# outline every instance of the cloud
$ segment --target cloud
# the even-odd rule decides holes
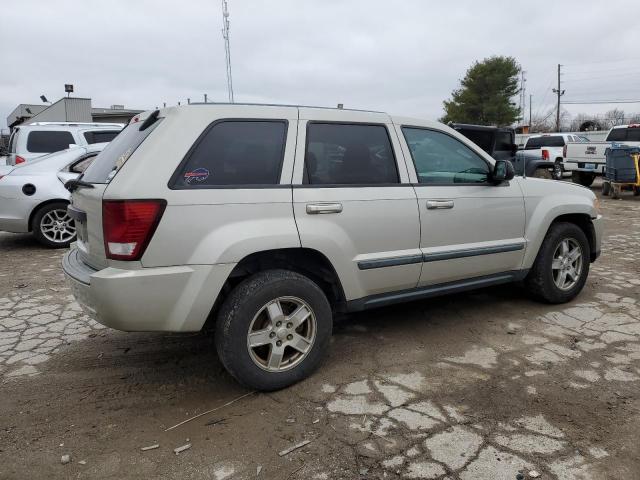
[[[343,102],[346,107],[366,108],[434,119],[442,114],[442,105],[472,62],[493,55],[513,55],[527,72],[527,92],[534,94],[534,112],[551,110],[557,62],[565,64],[566,98],[634,97],[640,73],[640,60],[624,58],[638,46],[635,35],[613,12],[625,11],[625,19],[640,14],[640,1],[597,2],[543,1],[528,4],[505,1],[485,2],[363,1],[229,0],[233,74],[236,101],[287,103],[330,106]],[[163,1],[139,0],[84,1],[58,0],[21,0],[4,9],[0,39],[3,73],[0,77],[0,115],[3,120],[18,103],[37,102],[43,93],[52,101],[64,95],[63,84],[74,83],[77,95],[91,97],[94,106],[125,105],[132,108],[147,108],[201,99],[206,92],[212,100],[227,101],[220,1],[205,0]],[[616,64],[594,64],[589,62],[625,60]],[[572,106],[570,111],[585,111],[590,107]],[[622,73],[611,77],[614,66]]]

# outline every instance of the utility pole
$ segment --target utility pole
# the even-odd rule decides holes
[[[557,69],[557,89],[553,89],[553,93],[556,93],[557,97],[557,102],[556,123],[556,132],[560,132],[560,116],[561,96],[565,94],[565,90],[561,90],[561,66],[562,65],[558,64]]]
[[[530,94],[529,97],[529,127],[531,130],[532,118],[532,94]]]
[[[229,14],[228,9],[227,0],[222,0],[222,7],[223,23],[222,34],[225,41],[225,47],[226,69],[227,80],[228,96],[230,103],[234,103],[234,98],[232,80],[231,64],[230,45],[229,22]]]
[[[519,107],[520,108],[521,122],[524,123],[526,104],[526,85],[525,87],[526,79],[526,71],[522,70],[521,71],[520,96]]]

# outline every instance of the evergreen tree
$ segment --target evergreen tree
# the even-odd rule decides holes
[[[453,91],[451,100],[443,101],[445,114],[440,121],[446,123],[450,121],[454,122],[487,125],[508,126],[515,122],[520,116],[520,109],[512,102],[512,98],[519,94],[518,78],[521,68],[513,57],[493,56],[480,62],[476,62],[468,69],[459,89]]]

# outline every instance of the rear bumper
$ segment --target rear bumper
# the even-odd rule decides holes
[[[100,270],[95,270],[88,266],[79,258],[77,249],[72,249],[63,257],[63,270],[74,295],[78,301],[93,318],[105,326],[124,331],[161,331],[182,332],[199,331],[206,321],[218,295],[235,264],[175,266],[129,270],[110,267]]]
[[[592,162],[580,161],[581,162],[573,161],[564,161],[564,169],[567,171],[575,171],[591,173],[598,175],[604,174],[605,164],[596,162]],[[594,165],[596,168],[586,168],[587,165]]]

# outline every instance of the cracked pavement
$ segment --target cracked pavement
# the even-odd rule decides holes
[[[640,469],[640,397],[640,198],[625,195],[623,200],[602,199],[606,228],[602,257],[593,265],[585,291],[571,304],[551,306],[532,302],[515,286],[505,286],[351,315],[337,322],[328,360],[313,377],[286,390],[267,394],[255,393],[171,430],[165,429],[248,393],[225,373],[216,357],[211,336],[204,334],[123,333],[104,328],[89,319],[69,294],[58,267],[62,252],[42,249],[26,235],[0,234],[0,478],[51,478],[336,479],[496,479],[537,478],[571,480],[636,478]],[[277,453],[306,440],[311,442],[281,457]],[[172,449],[187,444],[192,447],[176,455]],[[61,464],[61,455],[70,455],[70,464]],[[160,447],[144,452],[139,448],[156,444]]]

